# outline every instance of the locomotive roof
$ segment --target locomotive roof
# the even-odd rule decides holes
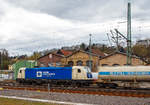
[[[72,67],[41,67],[39,68],[25,68],[28,70],[72,70]]]

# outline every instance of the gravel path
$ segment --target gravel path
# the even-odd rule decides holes
[[[0,90],[0,95],[13,96],[24,97],[31,98],[48,99],[46,100],[63,101],[69,102],[82,103],[93,104],[102,105],[150,105],[150,98],[138,98],[128,97],[112,96],[105,96],[93,95],[77,94],[61,93],[57,93],[53,92],[49,93],[45,92],[26,91],[20,90]]]

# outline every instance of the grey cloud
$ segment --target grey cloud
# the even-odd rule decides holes
[[[23,0],[6,0],[13,4],[17,6],[19,6],[32,11],[38,12],[42,12],[62,18],[66,19],[82,21],[89,21],[90,23],[91,19],[95,19],[91,21],[100,21],[100,19],[110,19],[110,18],[115,16],[116,17],[118,16],[118,12],[120,12],[120,9],[117,8],[121,8],[122,5],[120,5],[124,3],[122,2],[124,1],[118,0],[115,2],[112,0],[76,0]],[[97,19],[93,17],[98,16],[99,20],[94,20]]]
[[[31,11],[37,12],[41,12],[56,16],[57,17],[65,19],[81,21],[86,22],[100,22],[105,20],[114,19],[122,17],[126,17],[126,11],[127,1],[125,0],[85,0],[6,0],[9,2],[17,6],[22,7]],[[140,9],[144,9],[145,11],[139,13],[134,13],[134,10],[133,13],[133,17],[143,17],[143,16],[139,14],[147,15],[149,16],[149,14],[150,6],[149,8],[150,1],[148,0],[135,0],[137,1],[133,1],[133,5],[135,5],[139,7]]]
[[[134,1],[133,4],[137,5],[138,7],[142,9],[148,11],[146,10],[150,10],[150,5],[149,7],[150,1],[150,0],[136,0],[138,1]]]

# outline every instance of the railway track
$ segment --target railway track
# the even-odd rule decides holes
[[[68,93],[74,93],[85,94],[100,95],[117,96],[134,97],[142,97],[149,98],[150,96],[150,89],[124,89],[120,88],[114,89],[101,88],[95,87],[86,87],[82,88],[72,87],[48,87],[48,85],[38,86],[37,84],[36,86],[30,85],[18,85],[14,82],[6,82],[4,83],[0,82],[0,87],[4,89],[7,89],[22,90],[39,91],[49,92],[53,92]]]

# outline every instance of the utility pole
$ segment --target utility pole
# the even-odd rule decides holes
[[[89,65],[91,72],[92,70],[92,51],[91,46],[92,48],[91,43],[91,38],[92,34],[89,34],[90,37],[89,42]]]
[[[128,6],[127,19],[127,65],[132,65],[132,58],[131,55],[132,57],[131,44],[131,4],[128,0]]]

